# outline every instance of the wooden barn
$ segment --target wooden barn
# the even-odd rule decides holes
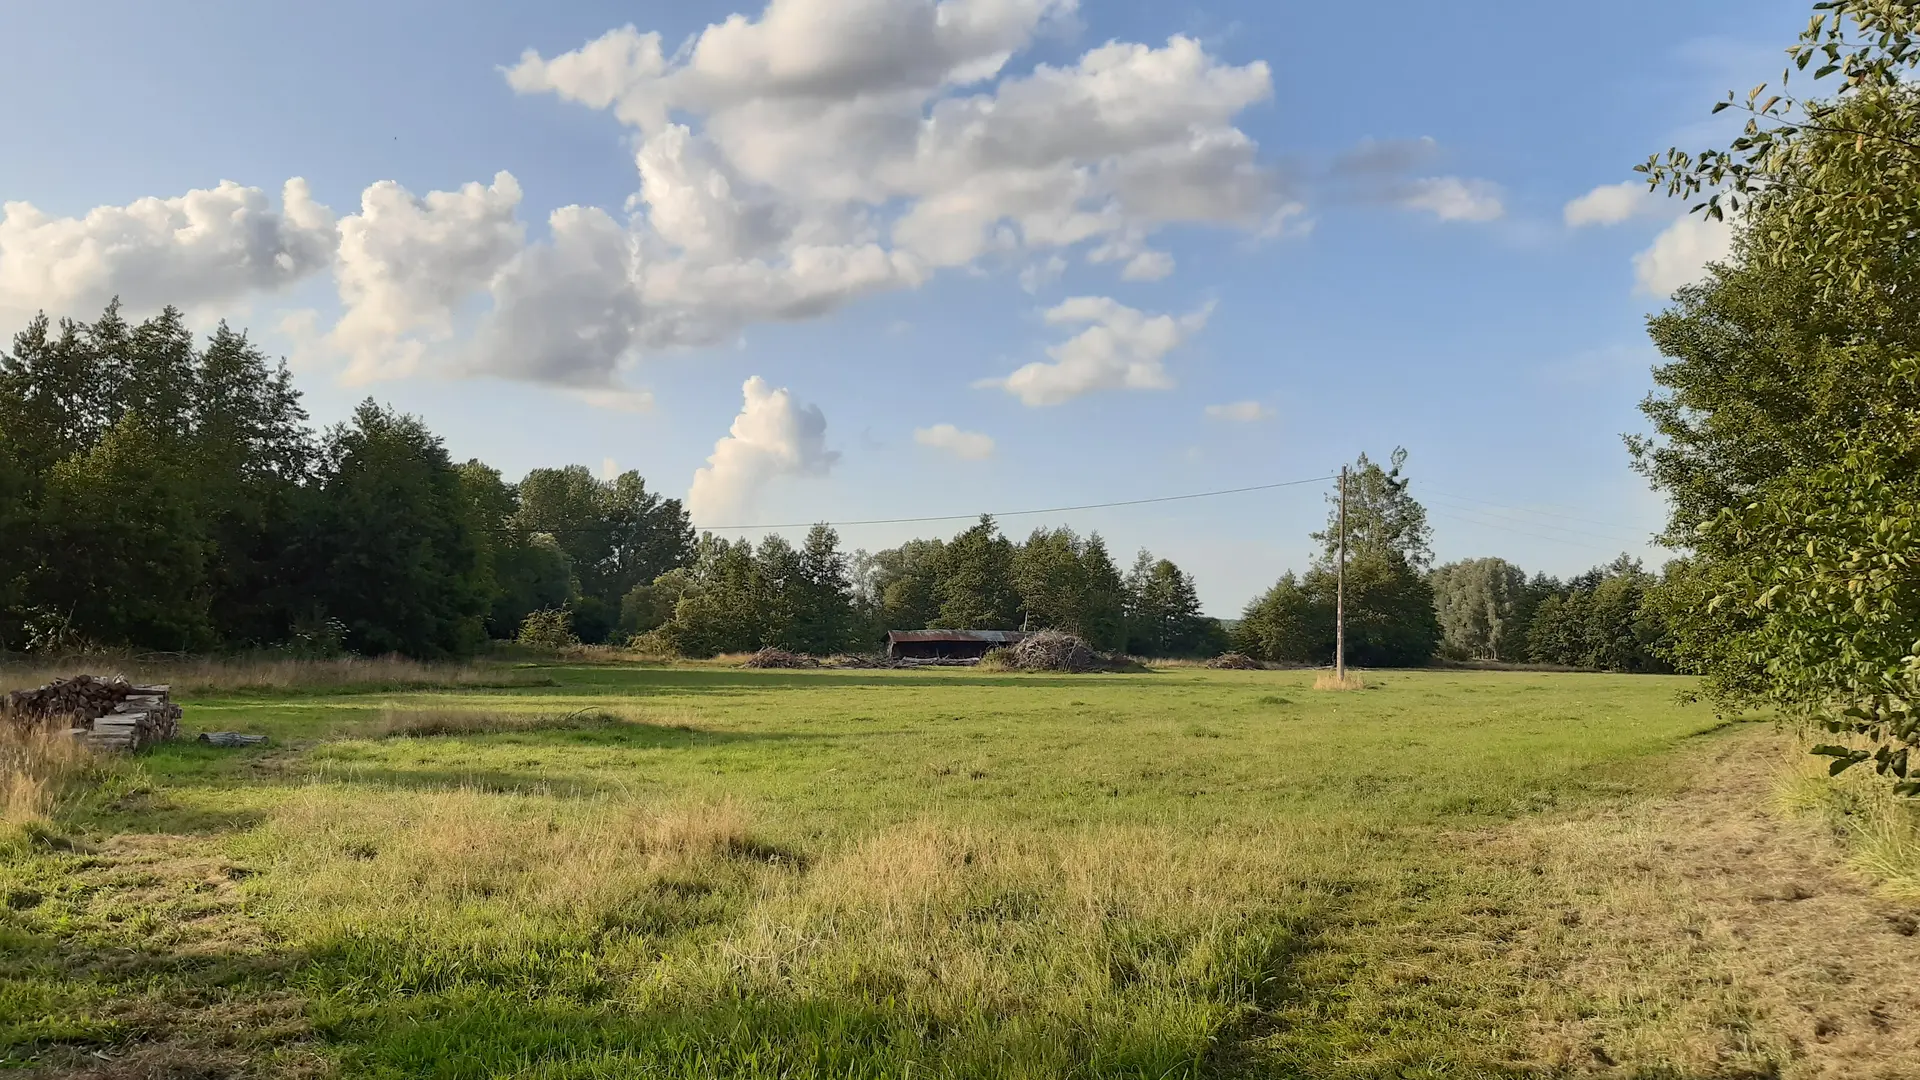
[[[929,629],[913,631],[889,631],[887,654],[890,659],[927,660],[977,660],[994,648],[1012,645],[1029,635],[1019,631]]]

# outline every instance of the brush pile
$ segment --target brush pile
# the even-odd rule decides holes
[[[84,675],[54,681],[37,689],[13,691],[0,698],[0,717],[21,726],[65,727],[97,749],[130,750],[177,737],[182,709],[169,701],[170,687],[163,685],[134,685],[121,678]]]
[[[1101,659],[1084,640],[1074,635],[1056,630],[1043,630],[1027,636],[1011,648],[1010,665],[1018,670],[1081,673],[1100,670]]]
[[[1236,652],[1228,652],[1207,661],[1205,667],[1220,670],[1261,670],[1262,666],[1259,662],[1244,653]]]
[[[815,669],[822,666],[820,660],[814,657],[770,647],[760,649],[740,665],[749,669]]]

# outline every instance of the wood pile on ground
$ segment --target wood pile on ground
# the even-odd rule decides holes
[[[1081,673],[1099,670],[1102,660],[1083,639],[1071,634],[1054,630],[1043,630],[1026,637],[1011,648],[1011,665],[1019,670]]]
[[[1261,670],[1263,666],[1256,660],[1246,654],[1239,652],[1228,652],[1207,661],[1205,667],[1220,670]]]
[[[821,661],[814,657],[767,646],[758,651],[741,664],[742,668],[757,669],[814,669],[822,666]]]
[[[131,750],[179,736],[180,707],[169,700],[170,687],[163,685],[135,685],[120,677],[82,675],[55,681],[35,689],[14,691],[0,698],[0,717],[17,724],[50,727],[63,726],[98,750]]]

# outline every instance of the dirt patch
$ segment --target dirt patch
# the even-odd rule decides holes
[[[1770,729],[1747,729],[1716,736],[1691,761],[1693,780],[1673,797],[1571,821],[1531,822],[1474,837],[1477,849],[1550,886],[1558,918],[1529,920],[1514,937],[1511,956],[1528,974],[1533,1053],[1572,1076],[1645,1076],[1647,1068],[1680,1068],[1686,1076],[1897,1080],[1920,1076],[1920,934],[1920,904],[1891,898],[1847,865],[1844,847],[1818,821],[1787,819],[1768,808],[1772,781],[1793,759],[1789,741]]]

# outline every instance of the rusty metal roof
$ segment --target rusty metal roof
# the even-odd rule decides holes
[[[1022,640],[1029,634],[1019,631],[930,629],[909,631],[897,630],[888,632],[889,644],[907,642],[981,642],[993,644],[1011,644]]]

